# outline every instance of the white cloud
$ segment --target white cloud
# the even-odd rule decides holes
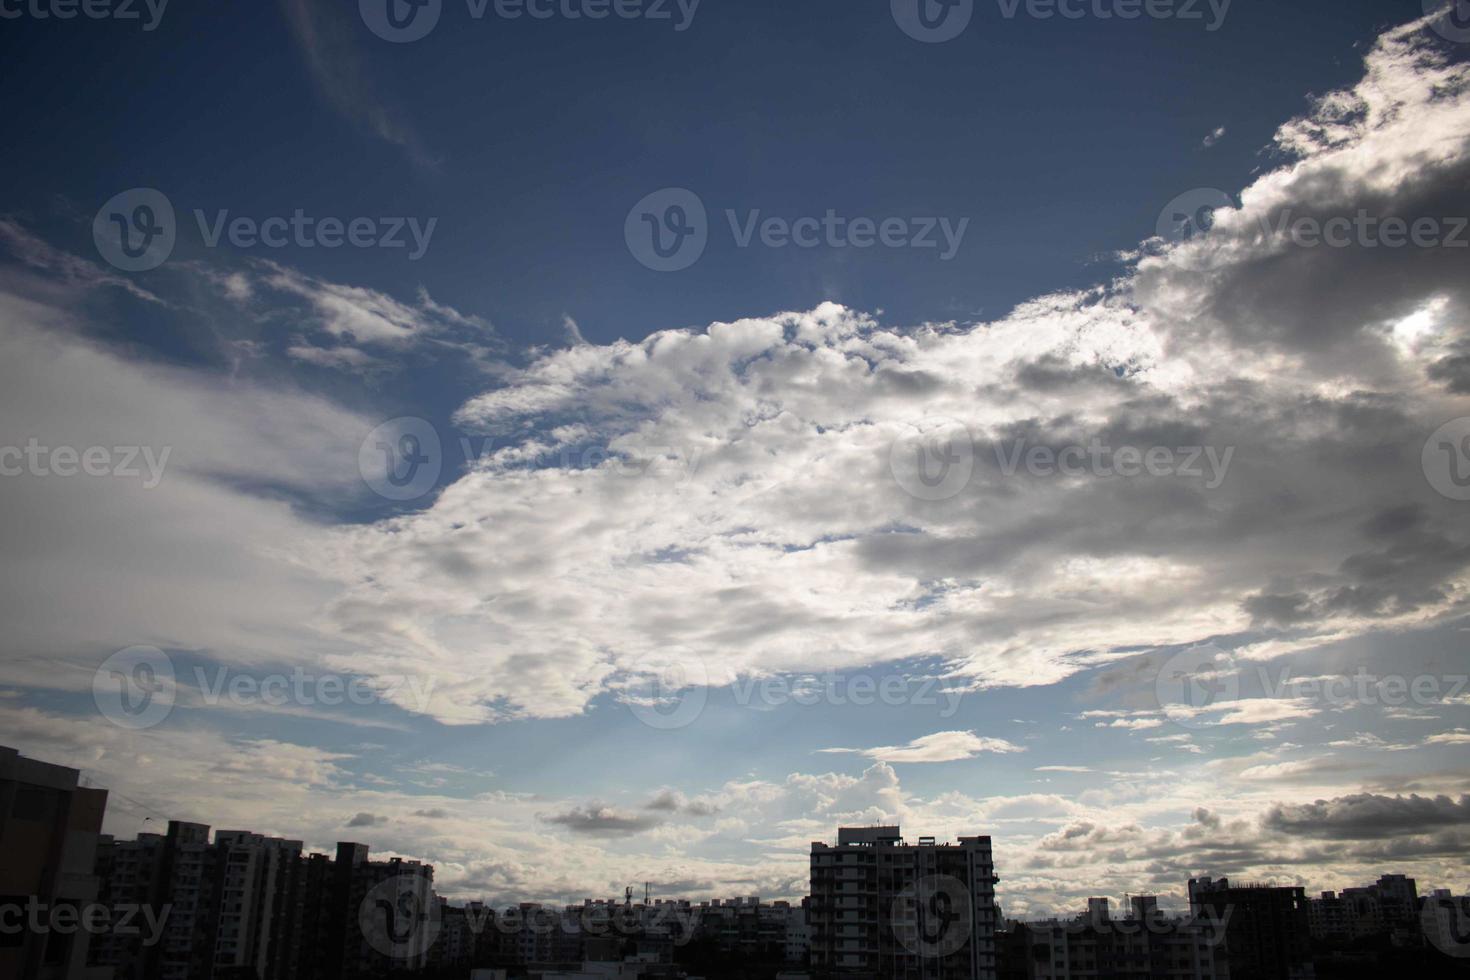
[[[842,748],[830,748],[817,750],[826,753],[856,753],[878,761],[889,763],[931,763],[955,761],[971,758],[983,753],[1009,753],[1026,751],[1023,747],[999,738],[981,737],[970,731],[949,731],[934,733],[917,738],[903,746],[884,746],[866,749]]]

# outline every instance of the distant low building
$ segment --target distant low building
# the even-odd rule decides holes
[[[1163,915],[1154,896],[1134,896],[1126,919],[1112,918],[1107,899],[1089,899],[1087,913],[1070,919],[1054,919],[1010,924],[1001,944],[1003,975],[1009,980],[1227,980],[1229,976],[1218,921]]]

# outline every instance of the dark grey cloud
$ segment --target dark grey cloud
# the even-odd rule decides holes
[[[547,823],[563,827],[575,833],[592,836],[615,837],[631,836],[658,827],[662,821],[659,817],[643,814],[625,812],[599,802],[592,802],[583,806],[573,807],[561,813],[539,815],[540,819]]]
[[[381,826],[390,822],[388,817],[367,812],[358,812],[345,825],[350,828],[361,828]]]
[[[1391,797],[1372,794],[1358,794],[1306,804],[1273,806],[1263,817],[1262,824],[1268,829],[1297,836],[1338,840],[1372,840],[1425,833],[1447,828],[1470,825],[1470,795],[1463,795],[1457,800],[1445,796],[1425,797],[1417,795]]]
[[[1446,390],[1453,394],[1470,394],[1470,352],[1454,354],[1440,359],[1433,363],[1426,372],[1430,379],[1443,385]]]
[[[709,816],[721,812],[719,805],[707,799],[691,799],[676,790],[665,788],[658,793],[644,806],[645,810],[669,813],[682,813],[692,816]]]
[[[645,805],[644,809],[666,812],[677,812],[683,804],[682,795],[673,790],[665,789],[659,793]]]

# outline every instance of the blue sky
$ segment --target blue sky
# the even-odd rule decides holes
[[[8,640],[0,655],[0,738],[116,789],[108,828],[131,834],[148,815],[243,825],[324,846],[348,838],[435,863],[445,892],[504,900],[614,894],[652,875],[669,894],[800,896],[806,845],[842,823],[902,819],[912,834],[992,833],[1008,911],[1069,909],[1089,894],[1178,893],[1191,872],[1269,877],[1328,889],[1397,869],[1461,890],[1469,804],[1465,499],[1470,383],[1462,227],[1470,98],[1459,28],[1411,3],[1234,3],[1200,19],[1039,18],[980,1],[965,32],[940,44],[906,37],[887,4],[704,2],[669,19],[477,19],[454,0],[420,41],[384,41],[352,5],[174,3],[156,23],[19,16],[0,25],[0,74],[17,89],[0,193],[1,465],[35,441],[48,460],[3,476]],[[739,244],[739,228],[773,218],[814,228],[829,214],[935,237],[936,247]],[[704,208],[708,247],[685,269],[657,272],[639,260],[640,200],[662,221],[674,187]],[[1422,245],[1305,246],[1278,230],[1362,213],[1433,222]],[[295,215],[365,226],[363,246],[263,245],[258,231]],[[156,724],[117,724],[118,681],[140,662],[165,669]],[[115,227],[141,229],[140,203],[175,236],[164,261],[129,269]],[[252,685],[294,674],[359,684],[357,703],[293,694],[271,704]],[[105,449],[111,475],[64,476],[56,447]],[[1204,200],[1228,205],[1189,236],[1156,233]],[[159,466],[156,480],[116,467],[128,446]],[[1118,448],[1163,454],[1125,476]],[[1110,448],[1084,471],[1059,470],[1095,444]]]
[[[1302,109],[1305,96],[1355,81],[1361,49],[1380,29],[1416,14],[1416,3],[1233,3],[1220,30],[1199,22],[1004,19],[997,4],[982,3],[967,33],[946,44],[919,44],[898,31],[884,3],[702,3],[684,33],[668,22],[471,19],[462,1],[450,4],[435,32],[416,44],[386,44],[353,20],[320,17],[318,58],[339,70],[348,114],[334,113],[287,18],[272,12],[178,5],[148,34],[112,23],[17,22],[2,41],[13,78],[48,78],[63,64],[89,64],[107,84],[35,93],[14,108],[11,126],[31,135],[12,148],[4,207],[32,212],[54,195],[97,204],[128,186],[164,187],[180,207],[263,215],[300,207],[322,214],[414,214],[441,218],[430,257],[412,265],[393,253],[281,251],[280,261],[332,280],[370,283],[397,296],[423,286],[446,302],[489,318],[505,336],[528,344],[558,339],[563,313],[575,316],[589,340],[640,339],[652,331],[831,301],[885,311],[902,322],[997,316],[1035,294],[1094,283],[1114,271],[1091,261],[1146,238],[1167,199],[1194,186],[1238,187],[1257,165],[1277,123]],[[922,254],[743,251],[721,242],[686,276],[656,276],[630,262],[621,240],[622,217],[639,197],[668,185],[694,188],[712,207],[780,213],[929,214],[973,217],[965,249],[947,265]],[[414,151],[374,137],[370,110],[414,135]],[[1229,132],[1209,151],[1200,142],[1221,125]]]

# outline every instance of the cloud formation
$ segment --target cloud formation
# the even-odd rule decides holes
[[[889,763],[936,763],[969,759],[983,753],[1011,753],[1024,751],[1024,747],[999,738],[981,737],[970,731],[945,731],[922,736],[902,746],[882,746],[868,749],[830,748],[818,750],[825,753],[856,753],[878,761]]]

